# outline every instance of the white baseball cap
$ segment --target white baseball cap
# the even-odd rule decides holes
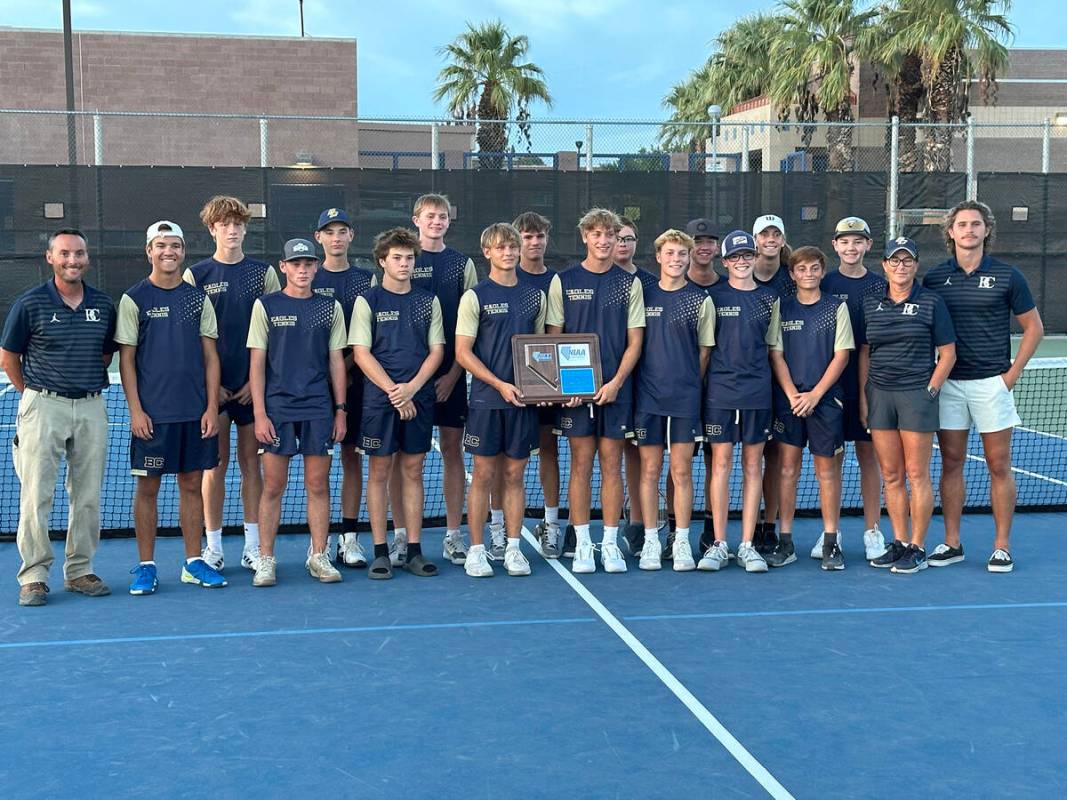
[[[776,227],[781,231],[784,237],[786,230],[783,220],[779,216],[771,214],[767,214],[758,217],[753,223],[752,234],[754,237],[764,230],[769,227]]]
[[[167,220],[161,220],[151,225],[147,230],[147,236],[146,243],[150,244],[157,238],[167,236],[175,236],[181,239],[184,245],[184,235],[182,229],[177,224]]]

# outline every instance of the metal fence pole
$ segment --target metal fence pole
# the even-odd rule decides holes
[[[972,200],[977,200],[977,175],[975,171],[975,122],[973,117],[969,117],[967,121],[966,135],[967,139],[966,145],[967,199]]]
[[[261,168],[266,168],[269,164],[269,159],[268,155],[269,149],[269,143],[268,120],[265,118],[259,118],[260,145],[260,164]]]
[[[899,190],[899,127],[900,123],[899,116],[892,116],[891,123],[890,156],[888,198],[888,213],[887,238],[891,240],[897,237]]]
[[[742,128],[742,136],[740,168],[740,172],[748,172],[750,168],[749,159],[749,146],[750,126],[746,123]]]
[[[593,172],[593,127],[592,123],[587,123],[586,128],[586,172]]]
[[[1048,174],[1051,169],[1051,120],[1047,117],[1044,121],[1042,135],[1042,165],[1041,170],[1043,174]]]
[[[94,166],[103,166],[103,131],[102,116],[98,113],[94,113],[93,118],[94,152]]]
[[[431,170],[437,170],[439,167],[440,153],[440,132],[439,123],[435,122],[431,126]]]

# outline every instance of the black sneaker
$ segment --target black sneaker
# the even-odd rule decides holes
[[[643,525],[632,523],[628,523],[623,528],[623,536],[631,556],[640,557],[644,545],[645,537]]]
[[[843,570],[845,567],[842,551],[839,544],[836,542],[828,548],[824,545],[821,563],[821,569],[829,571]]]
[[[574,558],[576,547],[576,535],[574,526],[568,523],[565,529],[562,551],[563,558]]]
[[[927,560],[925,550],[913,544],[909,544],[903,556],[894,563],[891,568],[891,572],[901,574],[911,574],[927,568]]]
[[[673,560],[673,549],[676,533],[670,531],[667,535],[665,544],[661,556],[661,560]]]
[[[1003,573],[1011,572],[1014,566],[1014,562],[1010,553],[1006,550],[999,548],[993,552],[987,564],[987,569],[990,572]]]
[[[757,522],[754,529],[752,541],[752,545],[757,552],[762,552],[764,549],[764,523],[760,522]]]
[[[756,545],[757,552],[765,556],[774,551],[779,544],[779,540],[776,531],[776,526],[774,522],[762,523],[762,548],[758,545]]]
[[[788,544],[779,541],[774,548],[764,557],[769,567],[783,567],[797,560],[794,546],[791,540]]]
[[[698,552],[701,554],[705,553],[713,544],[715,540],[714,531],[714,524],[713,519],[709,513],[705,512],[703,529],[699,539],[699,548]]]
[[[877,559],[869,561],[870,566],[878,568],[891,568],[898,560],[902,558],[907,548],[907,546],[902,542],[894,539],[887,547],[885,553]]]
[[[934,567],[942,567],[961,562],[965,560],[964,552],[961,545],[956,547],[952,547],[943,543],[938,545],[928,557],[927,561],[929,566]]]

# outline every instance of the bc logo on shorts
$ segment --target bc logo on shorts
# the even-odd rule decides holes
[[[711,424],[705,426],[705,431],[706,435],[711,436],[719,436],[723,434],[723,429],[721,425],[709,425]]]
[[[775,433],[785,433],[785,426],[783,422],[779,419],[775,419],[773,424]]]
[[[480,437],[474,435],[469,433],[465,433],[464,437],[463,442],[465,446],[474,447],[480,447]]]
[[[560,423],[561,429],[571,429],[573,426],[573,420],[568,416],[561,416]]]
[[[647,428],[636,428],[634,431],[635,438],[642,441],[646,439],[648,435]]]
[[[163,469],[165,466],[165,458],[158,456],[146,456],[144,459],[144,469]]]
[[[373,438],[366,436],[362,436],[362,447],[365,449],[376,449],[382,446],[382,440],[379,438]]]

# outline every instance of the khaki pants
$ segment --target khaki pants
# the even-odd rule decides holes
[[[65,551],[64,576],[67,581],[92,573],[92,559],[100,540],[100,501],[107,450],[107,417],[103,396],[70,400],[27,389],[20,398],[13,449],[14,466],[21,484],[20,513],[16,543],[23,562],[17,576],[19,583],[46,582],[54,557],[49,537],[49,523],[61,458],[67,458],[66,487],[70,500]]]

